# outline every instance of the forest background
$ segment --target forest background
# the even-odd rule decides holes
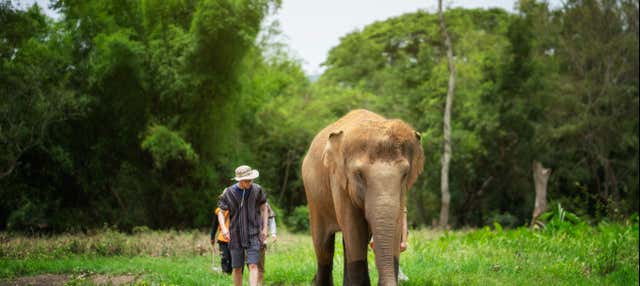
[[[423,174],[408,195],[409,226],[431,226],[438,219],[440,207],[440,163],[443,147],[442,121],[448,80],[447,57],[436,14],[421,10],[380,21],[345,35],[325,60],[326,71],[318,78],[305,74],[299,61],[279,39],[278,22],[268,21],[282,3],[278,0],[59,0],[50,2],[61,18],[49,19],[38,6],[19,10],[13,1],[0,0],[0,230],[39,232],[81,231],[107,225],[127,232],[140,225],[155,229],[208,228],[219,193],[230,183],[234,168],[245,163],[261,171],[259,182],[266,190],[283,223],[293,230],[304,230],[307,209],[300,173],[301,161],[315,133],[352,109],[365,108],[391,118],[401,118],[420,131],[426,158]],[[551,207],[559,205],[589,222],[619,221],[639,213],[638,132],[639,85],[638,1],[570,0],[554,10],[544,1],[520,0],[513,14],[500,9],[449,9],[444,14],[454,50],[457,82],[452,115],[451,205],[448,223],[454,228],[484,226],[496,222],[508,228],[529,224],[535,199],[532,165],[535,160],[552,169],[547,191]]]

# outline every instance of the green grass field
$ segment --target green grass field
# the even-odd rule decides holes
[[[526,228],[503,231],[500,227],[446,232],[430,230],[415,230],[410,232],[409,248],[401,257],[401,269],[410,279],[401,285],[638,285],[638,223],[610,224],[602,223],[595,227],[583,225],[534,231]],[[167,231],[161,232],[144,230],[128,235],[109,230],[103,230],[92,234],[64,235],[50,237],[32,238],[4,233],[0,235],[0,279],[5,282],[21,277],[45,273],[60,273],[69,274],[67,285],[92,285],[91,281],[82,278],[93,274],[122,275],[135,275],[137,285],[229,285],[233,282],[228,276],[212,271],[212,257],[208,242],[208,234],[196,231],[186,232]],[[268,250],[265,279],[266,285],[308,285],[315,272],[315,259],[310,235],[281,233],[278,242]],[[342,286],[342,243],[336,243],[334,282]],[[370,250],[369,259],[372,282],[377,283],[373,254]]]

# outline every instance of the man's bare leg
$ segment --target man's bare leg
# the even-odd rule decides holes
[[[258,284],[258,276],[259,272],[258,269],[257,264],[249,264],[249,271],[250,277],[249,281],[251,286],[257,286]]]
[[[243,268],[241,267],[239,268],[233,268],[233,272],[232,272],[234,283],[235,286],[242,286],[242,284]]]
[[[264,273],[265,272],[258,271],[258,286],[262,286],[263,285]]]
[[[266,244],[263,244],[260,249],[260,256],[258,264],[258,286],[262,286],[263,285],[265,261],[266,257],[265,258],[266,250]]]

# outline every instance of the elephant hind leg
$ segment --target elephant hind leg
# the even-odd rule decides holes
[[[333,264],[335,233],[331,233],[324,235],[319,235],[319,237],[315,238],[314,245],[316,253],[317,261],[317,271],[316,275],[313,280],[313,285],[324,286],[332,286],[333,284],[332,274]]]

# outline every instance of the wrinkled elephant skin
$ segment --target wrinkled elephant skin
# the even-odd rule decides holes
[[[312,142],[303,162],[302,175],[310,213],[310,222],[318,269],[313,282],[317,285],[333,285],[332,276],[332,267],[335,232],[342,231],[344,247],[344,285],[370,285],[367,266],[367,248],[370,237],[374,238],[375,262],[379,276],[379,285],[397,285],[397,276],[402,212],[405,208],[407,192],[423,170],[424,156],[419,133],[403,121],[396,119],[388,119],[367,110],[354,110],[318,133]]]

